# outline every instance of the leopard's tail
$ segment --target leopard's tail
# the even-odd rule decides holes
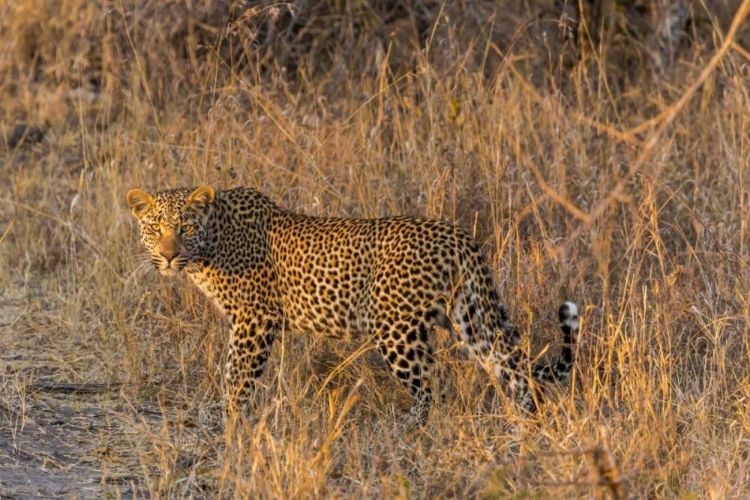
[[[579,324],[577,305],[566,301],[559,309],[558,315],[563,335],[562,352],[556,361],[539,363],[529,366],[521,335],[500,302],[487,265],[476,250],[474,260],[468,259],[469,264],[458,267],[459,275],[463,277],[458,288],[453,294],[449,307],[450,318],[466,348],[467,353],[481,362],[503,383],[525,409],[534,411],[542,389],[548,382],[566,382],[570,377],[574,363],[575,347]],[[469,269],[485,268],[486,272],[472,273]]]
[[[534,365],[531,371],[533,379],[537,382],[543,383],[554,382],[566,382],[570,377],[574,361],[575,349],[579,325],[578,309],[575,303],[569,302],[565,302],[559,309],[558,315],[563,336],[563,344],[560,356],[555,363],[539,363]]]

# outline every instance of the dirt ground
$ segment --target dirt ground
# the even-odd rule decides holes
[[[215,455],[212,451],[217,436],[198,429],[183,413],[175,411],[169,403],[160,404],[157,397],[152,401],[133,402],[121,384],[69,382],[60,360],[68,355],[53,345],[51,349],[40,349],[25,342],[12,342],[0,347],[0,499],[71,498],[91,499],[112,498],[151,498],[150,489],[154,488],[153,477],[162,453],[156,448],[145,454],[134,453],[147,441],[174,426],[176,422],[184,432],[180,440],[183,445],[174,458],[177,474],[182,469],[183,475],[174,482],[182,486],[183,494],[196,498],[214,498],[215,491],[190,468],[198,456]],[[5,296],[0,302],[0,329],[5,340],[17,340],[29,334],[14,329],[25,306],[25,299]]]

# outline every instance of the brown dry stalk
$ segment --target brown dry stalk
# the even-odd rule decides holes
[[[749,52],[735,42],[732,42],[732,48],[746,59],[750,61],[750,52]]]
[[[579,219],[585,223],[589,221],[589,216],[584,212],[579,209],[568,199],[557,192],[547,183],[538,167],[525,155],[520,155],[525,166],[530,169],[545,193],[556,202],[563,207],[575,217]]]
[[[679,100],[659,115],[624,133],[631,136],[654,125],[659,124],[658,128],[644,141],[644,145],[642,150],[634,163],[626,174],[622,176],[615,186],[609,193],[588,215],[587,219],[570,235],[566,241],[557,247],[556,251],[558,255],[562,255],[574,240],[578,238],[590,225],[603,215],[609,206],[620,198],[625,185],[634,175],[640,171],[655,146],[679,113],[717,67],[732,46],[737,32],[750,12],[750,0],[743,0],[735,15],[729,30],[720,48],[704,68],[697,79],[683,94]]]
[[[628,479],[621,474],[616,461],[611,451],[608,431],[603,425],[599,430],[600,440],[600,445],[590,452],[591,459],[590,464],[591,481],[595,488],[595,498],[602,498],[601,491],[595,487],[600,487],[605,491],[609,493],[613,500],[625,500],[628,496]]]
[[[573,112],[572,115],[575,119],[584,123],[600,132],[602,132],[623,142],[638,147],[642,147],[645,145],[639,139],[629,132],[622,132],[611,126],[585,116],[578,112]]]
[[[601,447],[594,450],[591,454],[591,468],[592,482],[595,486],[600,488],[609,493],[614,500],[625,500],[627,497],[627,479],[622,476],[612,455],[610,450],[606,447]],[[601,490],[595,491],[595,498],[601,498]]]
[[[0,244],[2,244],[2,243],[6,237],[10,232],[13,226],[15,221],[15,216],[10,222],[0,238]]]

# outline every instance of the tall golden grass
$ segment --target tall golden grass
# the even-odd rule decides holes
[[[65,484],[70,496],[313,498],[747,498],[750,494],[750,370],[748,250],[750,111],[748,0],[737,4],[736,24],[696,5],[674,61],[665,64],[653,42],[619,28],[616,2],[597,26],[580,26],[575,37],[548,2],[485,2],[401,4],[387,17],[382,2],[335,2],[245,5],[210,0],[169,4],[153,1],[28,0],[0,3],[0,181],[0,457],[0,495],[39,495],[44,484]],[[482,244],[511,315],[531,339],[534,352],[553,340],[546,357],[557,354],[556,305],[570,299],[581,306],[582,324],[574,384],[552,391],[537,416],[525,416],[501,395],[478,366],[461,359],[447,338],[438,339],[445,401],[437,404],[425,428],[415,430],[402,423],[410,398],[367,348],[286,332],[275,348],[253,425],[230,439],[196,420],[199,407],[217,401],[226,323],[187,280],[134,272],[143,259],[136,228],[123,197],[132,186],[150,190],[207,183],[221,189],[248,184],[289,208],[321,216],[371,217],[406,213],[451,220],[471,231]],[[45,129],[43,141],[9,141],[21,123]]]

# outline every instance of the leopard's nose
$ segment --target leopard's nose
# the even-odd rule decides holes
[[[179,255],[179,251],[170,251],[172,250],[166,251],[163,250],[159,253],[168,261],[166,262],[170,262]]]

